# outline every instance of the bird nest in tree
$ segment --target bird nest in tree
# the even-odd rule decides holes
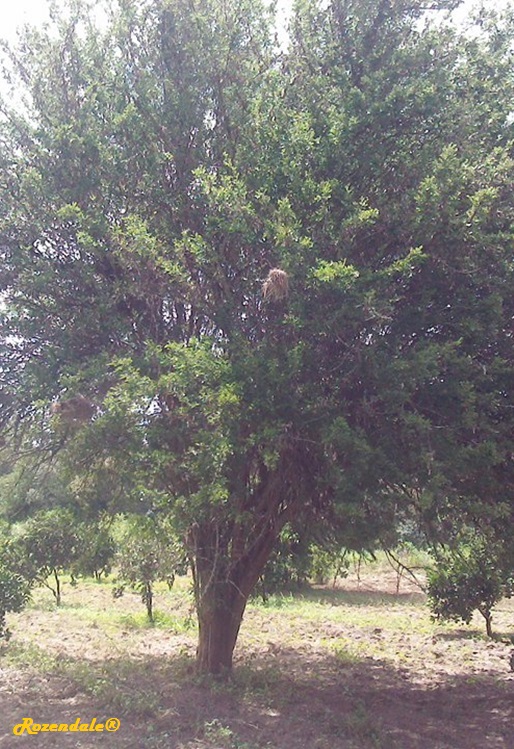
[[[286,298],[288,296],[289,288],[289,281],[288,274],[284,271],[277,268],[273,268],[269,272],[267,277],[262,286],[262,292],[264,299],[271,300],[278,300]]]
[[[62,421],[68,423],[80,423],[89,421],[94,416],[96,409],[95,405],[81,394],[55,403],[51,407],[51,413]]]

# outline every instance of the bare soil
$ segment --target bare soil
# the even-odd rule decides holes
[[[493,617],[498,639],[487,640],[480,616],[468,626],[432,623],[423,594],[412,582],[403,578],[398,592],[396,574],[384,568],[365,567],[358,578],[354,570],[337,588],[319,587],[295,596],[272,599],[267,606],[257,601],[248,606],[237,649],[233,679],[225,685],[199,680],[194,671],[196,632],[190,618],[190,602],[186,589],[159,593],[157,606],[163,619],[151,628],[144,623],[142,604],[134,594],[113,602],[109,585],[87,582],[65,590],[63,607],[56,609],[47,591],[40,592],[30,608],[9,620],[14,634],[0,655],[0,748],[107,747],[114,749],[401,749],[514,749],[514,679],[509,660],[513,648],[509,639],[514,633],[514,602],[503,601]],[[27,716],[39,723],[69,723],[117,717],[122,725],[116,733],[45,733],[15,736],[11,730]]]

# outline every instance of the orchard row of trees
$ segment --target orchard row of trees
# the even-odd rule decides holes
[[[6,617],[7,613],[21,611],[28,601],[34,587],[43,586],[50,590],[58,607],[62,601],[63,578],[68,577],[71,585],[77,585],[80,578],[91,577],[98,581],[108,576],[115,566],[113,597],[120,598],[127,586],[140,594],[150,622],[154,621],[153,597],[155,582],[164,581],[171,588],[177,575],[185,572],[186,564],[183,553],[166,524],[138,516],[122,516],[90,522],[81,521],[69,508],[56,508],[38,511],[25,521],[3,527],[0,539],[2,546],[0,554],[0,638],[9,639],[11,633],[7,626]]]
[[[463,533],[478,534],[487,548],[508,550],[514,514],[513,201],[514,15],[482,9],[468,34],[444,20],[459,0],[296,0],[286,49],[277,47],[272,8],[253,0],[105,0],[101,24],[87,3],[70,0],[47,29],[24,29],[16,46],[4,50],[5,80],[14,90],[0,102],[0,412],[5,470],[29,486],[42,465],[59,463],[77,503],[89,513],[163,512],[184,544],[192,568],[199,625],[198,669],[216,674],[228,671],[245,607],[284,529],[352,549],[390,544],[400,523],[413,522],[438,543],[454,546]]]
[[[0,639],[10,640],[11,632],[7,626],[7,613],[21,611],[27,603],[35,586],[43,586],[50,590],[57,606],[61,605],[64,578],[74,587],[83,578],[92,578],[97,582],[108,578],[113,571],[112,594],[115,599],[123,595],[127,586],[139,594],[150,624],[154,623],[154,596],[156,582],[165,582],[171,591],[177,574],[187,574],[189,566],[182,547],[168,523],[159,518],[138,515],[107,517],[88,522],[79,519],[71,509],[63,507],[36,511],[25,521],[12,524],[4,523],[0,537]],[[406,563],[386,549],[386,556],[396,569],[399,589],[401,577],[408,572],[423,588],[423,576],[418,577],[408,565],[411,558],[418,562],[416,569],[427,571],[429,601],[434,619],[470,622],[476,609],[485,617],[487,635],[492,636],[492,608],[502,597],[511,595],[514,587],[514,563],[505,557],[504,550],[493,549],[477,537],[468,535],[450,549],[434,547],[430,550],[416,538],[417,544],[405,539],[395,552],[405,559]],[[313,543],[308,544],[297,535],[284,531],[254,591],[266,603],[270,594],[299,591],[311,583],[326,584],[347,576],[352,561],[358,575],[362,565],[378,560],[373,550],[353,552],[347,549],[329,548]]]

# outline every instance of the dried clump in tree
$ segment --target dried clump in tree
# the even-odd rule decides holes
[[[263,298],[270,300],[278,300],[286,298],[288,296],[289,288],[289,281],[288,274],[284,271],[277,268],[273,268],[269,272],[267,277],[263,284],[262,288]]]
[[[81,394],[55,403],[51,406],[51,411],[54,416],[58,416],[61,421],[68,423],[80,423],[89,421],[95,413],[96,409],[95,405]]]

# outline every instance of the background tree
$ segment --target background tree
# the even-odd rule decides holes
[[[133,589],[140,593],[142,601],[145,605],[149,622],[154,623],[154,583],[161,581],[166,582],[171,589],[177,574],[184,574],[187,568],[184,551],[173,537],[173,530],[169,523],[161,519],[157,521],[152,517],[137,517],[126,518],[120,535],[118,550],[116,557],[119,585],[113,589],[113,594],[116,599],[122,595],[127,584]]]
[[[111,531],[111,523],[104,518],[96,522],[85,522],[81,528],[81,549],[80,554],[70,570],[75,577],[81,575],[92,576],[98,581],[111,572],[116,549],[116,544]]]
[[[10,639],[11,631],[7,628],[6,615],[10,612],[18,612],[23,609],[30,597],[31,581],[20,573],[23,566],[20,562],[19,550],[10,536],[7,528],[2,528],[1,532],[0,569],[0,639]]]
[[[62,603],[62,574],[69,571],[82,555],[84,540],[82,533],[83,529],[71,511],[60,508],[40,511],[23,523],[19,524],[13,528],[13,536],[16,546],[19,550],[21,566],[20,571],[25,579],[42,584],[51,591],[58,606]]]
[[[0,227],[2,310],[1,418],[10,449],[69,464],[69,479],[84,502],[102,496],[107,511],[164,509],[184,537],[192,565],[199,622],[198,668],[215,674],[229,670],[246,602],[287,523],[327,528],[351,549],[394,537],[395,523],[413,516],[438,533],[463,520],[501,534],[512,519],[512,287],[512,21],[482,17],[480,32],[470,39],[434,23],[422,0],[297,2],[288,52],[279,55],[273,45],[270,13],[256,2],[208,0],[198,10],[185,0],[125,0],[112,8],[107,29],[97,29],[84,4],[71,4],[68,15],[54,14],[55,32],[27,30],[10,58],[12,80],[26,92],[25,113],[2,103]],[[456,2],[441,0],[433,8],[451,8]]]
[[[511,552],[493,541],[470,534],[462,534],[459,540],[449,548],[435,548],[435,567],[428,573],[428,590],[430,605],[434,618],[441,620],[462,621],[469,624],[476,609],[485,618],[487,636],[493,637],[492,622],[492,609],[503,597],[512,595],[514,566]]]

